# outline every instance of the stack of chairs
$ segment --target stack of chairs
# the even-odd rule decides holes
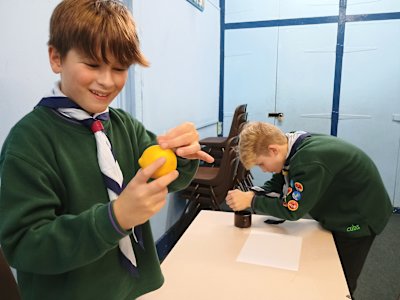
[[[215,160],[213,164],[218,166],[220,164],[223,152],[226,146],[227,140],[233,137],[238,136],[242,127],[247,121],[247,114],[246,110],[247,108],[247,104],[242,104],[237,106],[234,113],[232,120],[231,125],[228,136],[224,137],[217,136],[215,137],[208,137],[201,140],[199,142],[202,147],[202,150],[208,152],[212,156],[213,156]]]
[[[236,148],[239,137],[235,136],[227,140],[221,161],[220,166],[200,166],[197,171],[191,183],[187,188],[180,192],[180,198],[186,199],[186,205],[180,218],[174,226],[178,237],[182,235],[185,230],[190,224],[199,212],[204,209],[220,210],[220,206],[225,200],[227,192],[233,188],[239,163],[239,159],[236,152]]]
[[[235,177],[236,179],[239,160],[236,152],[236,148],[239,137],[236,136],[228,139],[225,145],[225,149],[223,153],[220,165],[211,167],[203,166],[199,167],[190,185],[182,192],[182,196],[190,202],[194,201],[198,203],[199,207],[216,210],[220,210],[220,205],[224,200],[228,191],[234,187]]]
[[[211,164],[204,164],[200,166],[192,181],[188,187],[180,192],[180,198],[186,199],[186,205],[182,215],[177,224],[183,232],[201,209],[221,210],[221,204],[225,203],[225,198],[228,191],[237,188],[247,190],[251,183],[251,175],[242,165],[237,154],[237,148],[240,131],[247,122],[246,104],[238,106],[235,110],[228,137],[210,137],[200,140],[203,151],[206,151],[215,158],[215,162]]]
[[[229,133],[227,137],[208,137],[201,140],[199,142],[203,149],[203,150],[208,152],[215,159],[214,163],[208,166],[219,166],[221,161],[222,156],[225,148],[226,141],[231,138],[239,135],[243,127],[247,122],[247,104],[241,104],[236,107],[233,117]],[[252,185],[252,181],[253,177],[250,171],[245,169],[242,163],[239,160],[234,181],[233,188],[239,189],[243,191],[248,191]]]

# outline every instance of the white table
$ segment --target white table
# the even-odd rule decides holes
[[[228,212],[201,211],[161,265],[165,279],[165,283],[160,289],[139,298],[141,300],[168,300],[172,299],[203,300],[259,300],[263,299],[284,300],[304,299],[311,300],[346,300],[349,293],[340,262],[331,233],[321,228],[316,221],[304,219],[292,222],[288,221],[279,225],[268,225],[263,222],[267,217],[260,215],[252,215],[252,228],[241,229],[233,226],[234,218],[233,214]],[[267,232],[302,237],[302,245],[298,271],[294,271],[259,265],[240,262],[236,260],[251,230],[261,230]]]

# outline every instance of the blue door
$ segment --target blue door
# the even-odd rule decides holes
[[[396,181],[399,172],[398,163],[400,132],[400,124],[396,119],[400,112],[400,40],[392,37],[400,35],[400,20],[386,20],[382,21],[356,22],[346,24],[340,104],[338,135],[343,138],[357,145],[371,156],[380,171],[389,194],[395,206],[400,206],[400,201],[395,199]]]
[[[375,3],[355,3],[347,0],[347,17],[345,27],[343,65],[336,65],[336,49],[338,28],[339,2],[328,4],[324,1],[314,1],[313,5],[305,1],[295,1],[295,5],[286,5],[278,1],[252,1],[226,0],[225,32],[224,133],[227,134],[233,111],[238,104],[248,103],[249,120],[267,121],[275,124],[284,131],[303,130],[330,134],[335,71],[339,70],[342,75],[340,85],[338,135],[363,149],[376,163],[388,191],[395,206],[400,206],[400,167],[399,156],[400,124],[399,120],[400,108],[400,38],[400,19],[390,15],[388,20],[371,21],[366,14],[386,13],[400,10],[400,2],[386,1]],[[255,176],[255,184],[262,184],[268,177],[256,168],[252,171]],[[268,113],[283,113],[283,119],[268,118]],[[372,19],[377,16],[385,19],[385,15],[372,15]]]

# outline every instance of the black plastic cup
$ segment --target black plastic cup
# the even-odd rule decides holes
[[[247,210],[243,210],[241,211],[235,211],[234,214],[234,225],[239,228],[247,228],[251,226],[251,212]]]

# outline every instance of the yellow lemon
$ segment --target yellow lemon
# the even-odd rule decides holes
[[[153,173],[152,178],[158,178],[169,173],[177,168],[177,158],[174,152],[170,149],[163,149],[158,145],[154,145],[147,148],[139,159],[138,162],[141,167],[144,168],[151,164],[156,160],[161,157],[166,157],[166,162],[162,166]]]

